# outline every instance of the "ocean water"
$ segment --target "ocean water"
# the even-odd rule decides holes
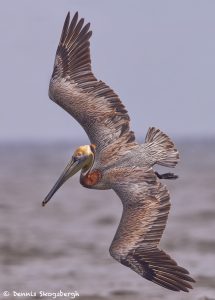
[[[41,207],[41,202],[55,182],[67,163],[76,145],[72,145],[68,143],[36,144],[0,144],[0,263],[1,267],[0,278],[0,299],[73,299],[85,300],[96,299],[119,299],[168,299],[195,299],[199,300],[215,299],[215,140],[182,140],[177,142],[181,157],[181,162],[174,171],[180,178],[175,181],[165,181],[170,190],[172,205],[166,229],[162,239],[161,246],[182,266],[188,269],[196,281],[194,289],[187,293],[169,291],[142,278],[132,271],[113,260],[109,254],[109,248],[119,222],[122,208],[120,201],[113,191],[101,191],[84,189],[79,183],[79,175],[66,182],[45,208]],[[59,298],[55,294],[60,291],[66,293],[76,293]]]

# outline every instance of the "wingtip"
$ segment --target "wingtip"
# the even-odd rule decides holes
[[[75,20],[75,18],[77,23],[78,17],[78,11],[76,11],[72,19]],[[69,22],[70,20],[70,12],[69,10],[66,16],[66,21]]]
[[[68,23],[70,19],[70,12],[69,10],[66,16],[66,19],[65,19]]]
[[[79,16],[78,11],[76,11],[73,17],[71,22],[74,22],[76,24],[78,20]]]
[[[91,37],[93,33],[91,29],[88,33],[88,36],[90,40],[90,36]],[[89,24],[90,24],[90,23],[89,22]]]
[[[190,282],[195,283],[196,283],[196,279],[195,281],[192,277],[189,276],[190,279],[189,280]],[[193,287],[192,286],[192,288],[193,288]]]

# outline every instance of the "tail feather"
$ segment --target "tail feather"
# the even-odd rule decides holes
[[[164,166],[169,167],[175,167],[179,160],[179,154],[174,144],[168,136],[160,130],[155,128],[156,127],[150,127],[148,130],[145,140],[146,145],[147,143],[147,148],[149,149],[150,153],[153,153],[154,157],[154,163]]]

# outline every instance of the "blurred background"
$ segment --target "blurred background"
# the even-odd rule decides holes
[[[215,102],[214,80],[215,76],[215,1],[187,1],[99,0],[36,0],[1,0],[0,5],[1,104],[0,117],[0,254],[1,273],[0,278],[0,298],[5,299],[2,291],[9,291],[8,299],[13,299],[13,291],[22,292],[36,291],[36,295],[18,299],[48,299],[48,295],[40,297],[39,292],[78,291],[80,299],[199,299],[215,299],[215,236],[215,186],[215,124],[214,120]],[[41,202],[56,180],[77,146],[88,143],[88,138],[78,123],[48,98],[48,86],[55,54],[65,17],[69,10],[72,16],[76,11],[90,23],[93,31],[91,42],[91,53],[93,68],[96,77],[103,80],[117,92],[128,110],[131,118],[131,125],[139,142],[143,142],[148,126],[157,126],[173,138],[181,154],[181,161],[175,172],[180,176],[177,181],[167,183],[172,196],[172,208],[162,242],[162,247],[183,266],[189,270],[197,282],[190,294],[174,293],[154,285],[113,260],[109,255],[108,249],[116,230],[121,214],[121,204],[114,192],[83,189],[79,184],[78,175],[66,183],[45,208],[41,208]]]

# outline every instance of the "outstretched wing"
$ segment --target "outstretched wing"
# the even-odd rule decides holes
[[[133,170],[118,170],[115,175],[118,179],[118,183],[113,183],[112,187],[117,194],[121,198],[123,205],[123,212],[121,220],[110,249],[111,255],[124,265],[129,267],[140,275],[168,289],[176,291],[182,290],[187,292],[192,286],[187,282],[195,282],[189,275],[188,277],[189,272],[185,269],[181,267],[167,254],[162,250],[157,247],[165,228],[170,207],[169,194],[167,188],[160,183],[152,169],[146,170],[142,170],[134,167]]]
[[[101,81],[97,80],[91,70],[90,47],[89,40],[93,32],[89,31],[90,24],[89,23],[84,26],[84,19],[78,20],[78,14],[77,12],[70,23],[70,15],[68,12],[63,28],[58,48],[57,49],[54,68],[49,88],[49,97],[74,117],[82,126],[86,132],[91,142],[97,146],[97,150],[104,148],[120,137],[127,143],[133,142],[135,138],[133,132],[130,131],[129,124],[130,119],[126,110],[119,98],[111,88]]]

